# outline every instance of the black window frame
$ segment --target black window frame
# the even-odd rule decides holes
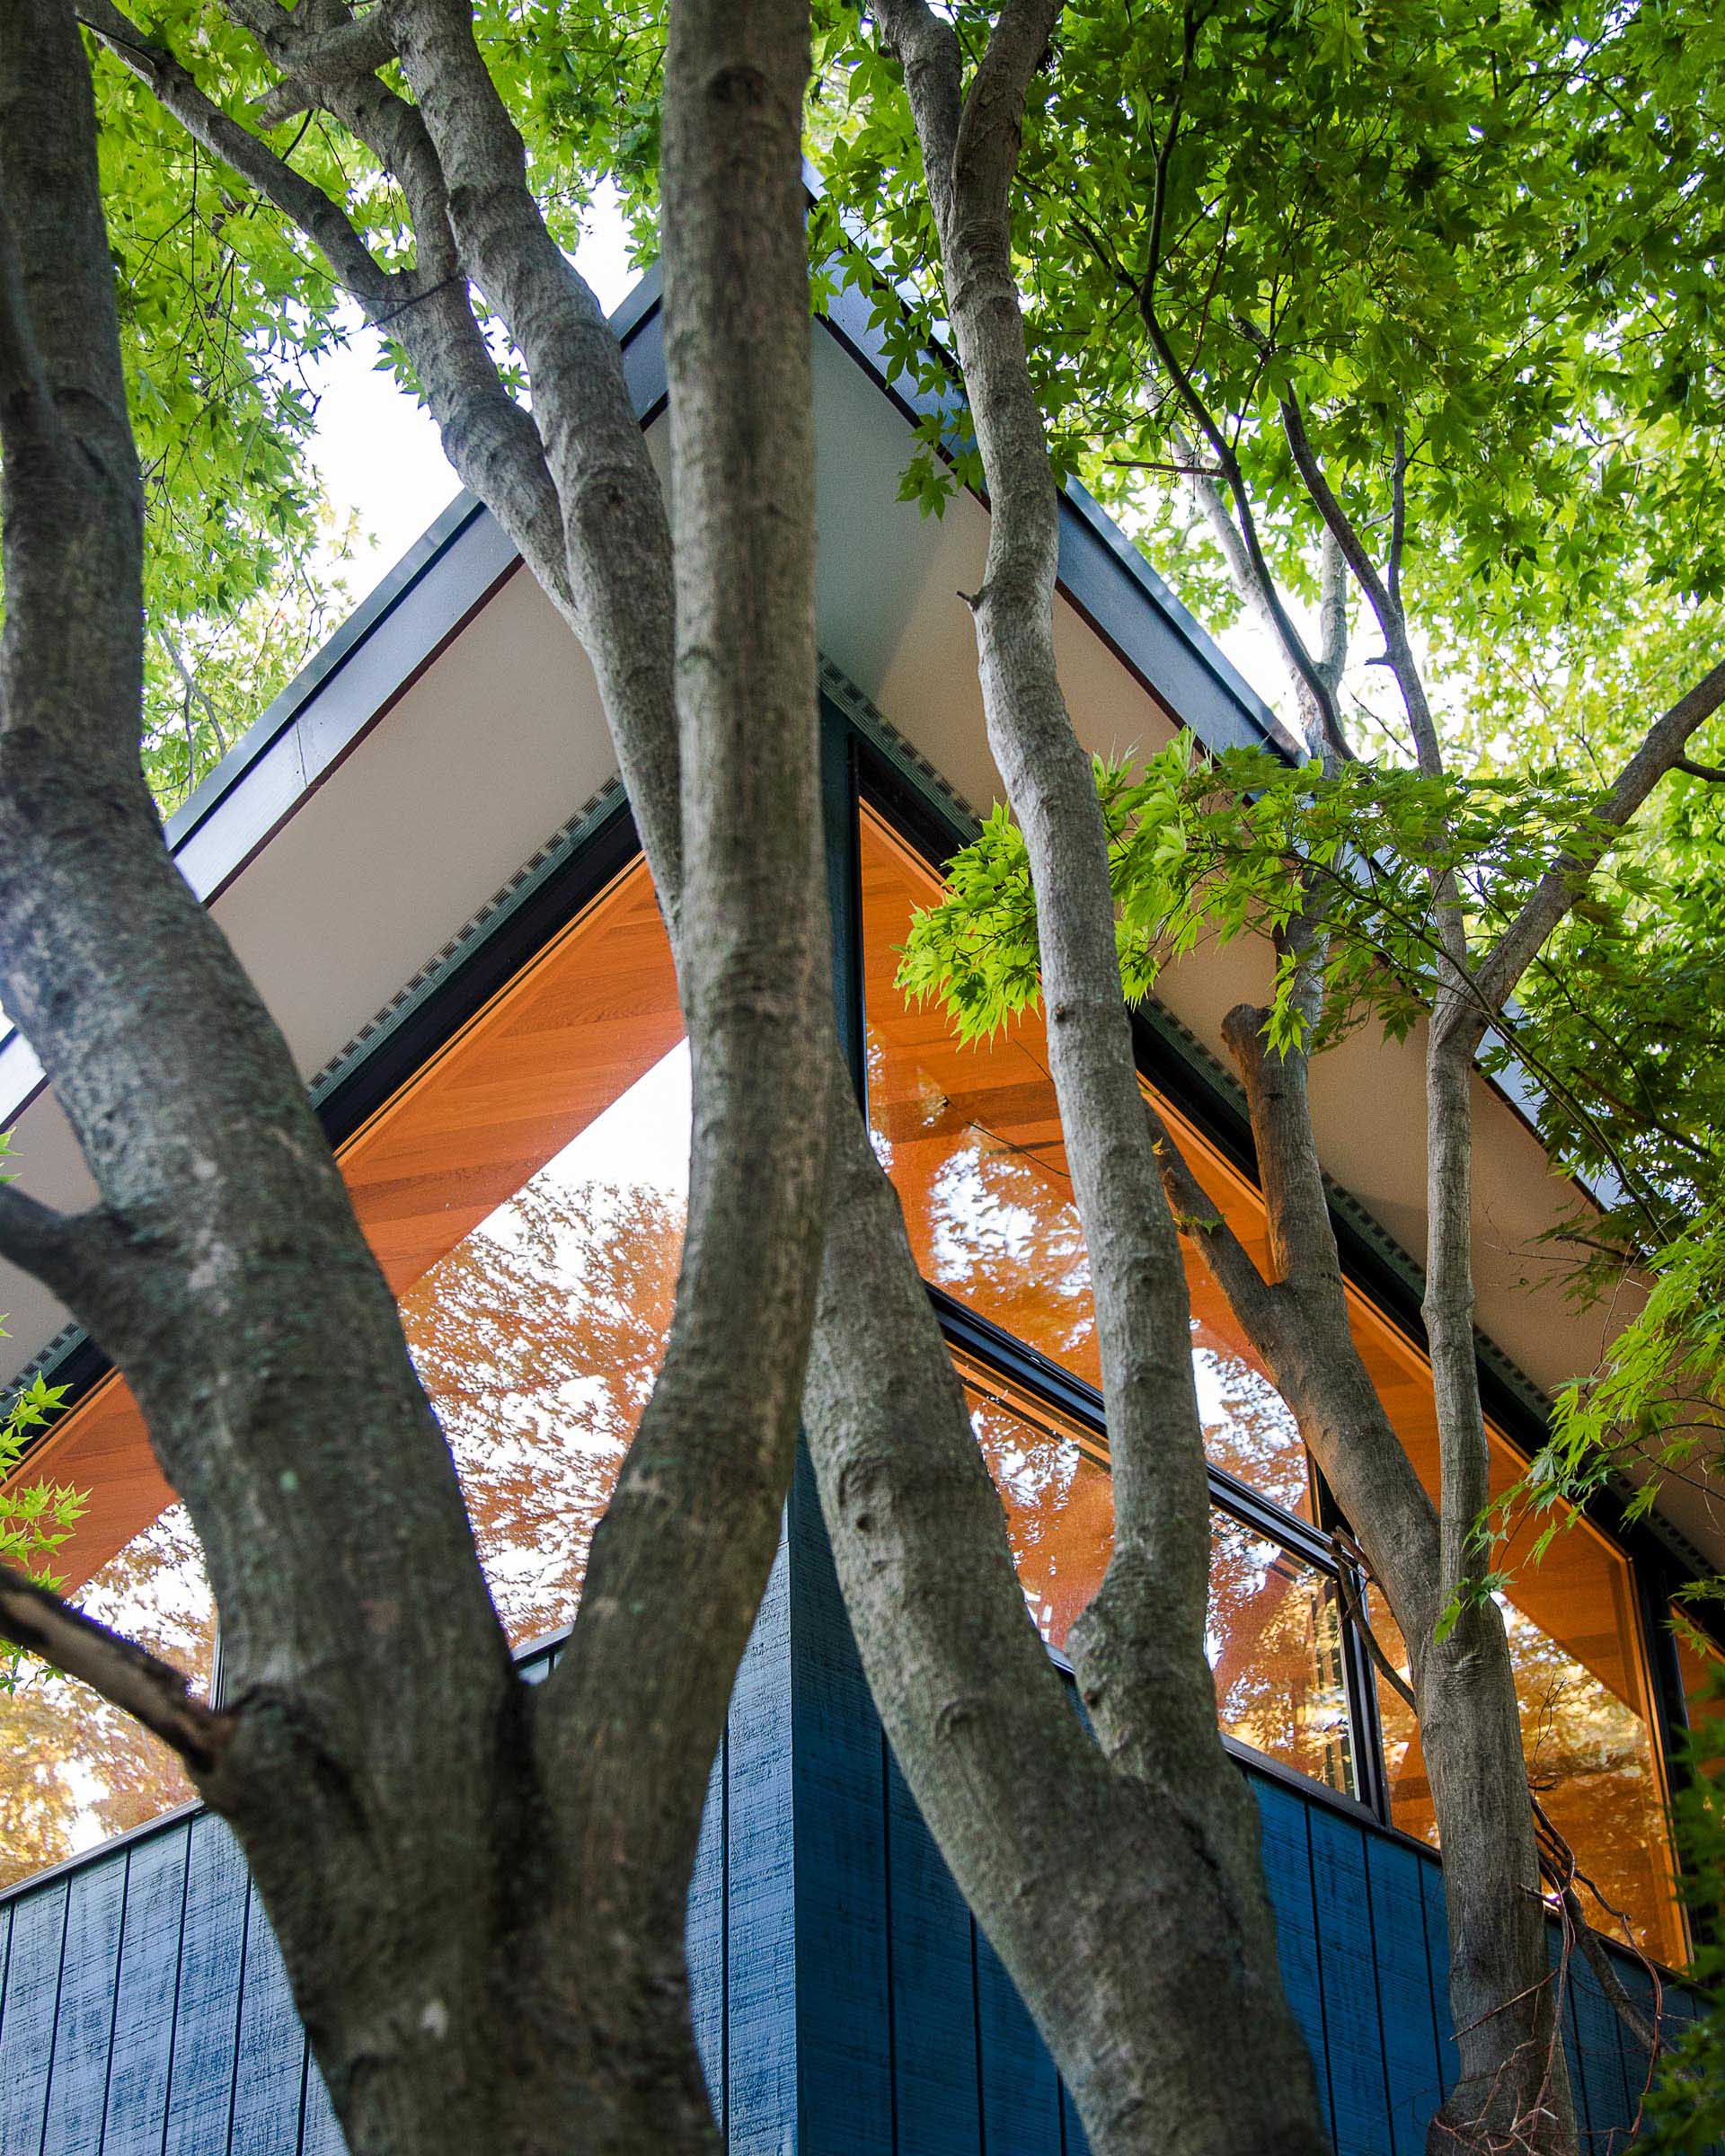
[[[641,852],[622,785],[614,781],[478,921],[312,1084],[312,1102],[332,1147],[341,1145]],[[976,823],[925,760],[900,738],[840,673],[823,667],[821,763],[837,1032],[861,1094],[864,1075],[859,817],[866,803],[936,872],[975,834]],[[1681,1675],[1665,1611],[1679,1589],[1703,1573],[1647,1523],[1624,1518],[1623,1500],[1607,1489],[1588,1501],[1582,1512],[1629,1562],[1653,1698],[1657,1740],[1668,1783],[1676,1777],[1676,1742],[1689,1727]],[[1173,1021],[1153,1011],[1132,1012],[1139,1072],[1228,1162],[1256,1183],[1255,1151],[1243,1108]],[[1358,1796],[1349,1796],[1225,1736],[1226,1746],[1257,1771],[1430,1853],[1391,1822],[1375,1669],[1345,1595],[1340,1608]],[[930,1298],[948,1342],[1014,1386],[1106,1438],[1098,1392],[932,1286]],[[1212,1466],[1211,1502],[1331,1577],[1364,1583],[1329,1531],[1345,1521],[1314,1468],[1315,1526]],[[1418,1350],[1425,1348],[1417,1287],[1345,1209],[1332,1213],[1347,1279]],[[1487,1416],[1520,1457],[1531,1458],[1545,1437],[1542,1417],[1530,1394],[1487,1354],[1480,1365]],[[50,1382],[66,1384],[69,1414],[111,1367],[87,1335],[75,1333],[56,1343],[40,1365]],[[1725,1628],[1696,1610],[1695,1621],[1725,1655]],[[219,1630],[213,1683],[221,1683]]]

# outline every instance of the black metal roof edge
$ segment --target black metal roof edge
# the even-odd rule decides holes
[[[473,525],[491,518],[484,505],[464,489],[394,563],[164,824],[168,850],[178,857],[276,745],[293,729],[370,639],[423,588]],[[655,324],[662,299],[662,278],[656,265],[643,273],[608,319],[628,360],[631,346]],[[649,424],[664,402],[662,356],[654,353],[646,368],[631,368],[631,386],[643,425]],[[20,1038],[15,1028],[0,1018],[0,1056]],[[412,677],[412,667],[373,708],[379,709]],[[475,604],[489,588],[480,579],[465,598]],[[0,1112],[21,1113],[22,1101]],[[307,778],[301,792],[309,791],[315,780]]]
[[[1290,756],[1300,753],[1279,722],[1123,531],[1075,481],[1063,490],[1060,585],[1087,621],[1129,668],[1210,748],[1258,740]],[[382,624],[411,599],[470,526],[490,516],[482,504],[463,492],[416,542],[244,735],[166,826],[170,848],[178,853]],[[642,274],[609,318],[630,362],[631,391],[644,426],[664,405],[663,337],[661,322],[662,278],[656,264]],[[962,407],[916,393],[891,378],[880,332],[870,326],[858,287],[842,293],[822,324],[904,412],[914,417],[942,410],[950,424]],[[957,813],[956,827],[975,826],[975,813],[864,698],[877,746]],[[1495,1344],[1482,1337],[1482,1362],[1521,1414],[1544,1421],[1550,1402]],[[1347,1193],[1339,1191],[1338,1213],[1367,1245],[1384,1244],[1380,1259],[1397,1281],[1418,1281],[1420,1271]],[[1233,1078],[1194,1038],[1187,1034],[1178,1051],[1204,1078],[1207,1089],[1226,1100]],[[1489,1080],[1526,1122],[1533,1082],[1513,1056],[1506,1072]],[[66,1358],[64,1332],[18,1374],[13,1385]],[[1692,1543],[1661,1521],[1657,1530],[1687,1565],[1700,1561]],[[849,703],[827,677],[845,678],[823,661],[823,682],[843,707]],[[819,178],[805,164],[805,181],[812,198],[822,192]],[[0,1030],[0,1055],[18,1037]]]
[[[204,778],[163,826],[170,852],[176,853],[378,625],[408,597],[472,521],[484,514],[482,503],[464,490],[391,568]]]
[[[164,827],[171,851],[175,851],[206,820],[211,810],[390,613],[404,602],[470,523],[489,513],[475,497],[464,489],[385,574],[173,814]],[[656,265],[641,275],[609,318],[611,329],[625,349],[662,301],[662,278]]]

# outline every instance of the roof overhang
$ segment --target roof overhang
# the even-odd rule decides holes
[[[228,934],[276,1016],[307,1080],[331,1063],[616,774],[591,668],[489,514],[465,497],[453,504],[174,817],[166,834],[178,864]],[[966,592],[981,581],[987,508],[966,492],[932,519],[898,496],[920,405],[894,386],[867,298],[846,290],[812,329],[817,427],[818,619],[822,654],[961,800],[986,805],[1004,791],[987,749]],[[1057,642],[1068,705],[1085,747],[1106,755],[1159,746],[1182,723],[1212,747],[1258,742],[1296,753],[1278,722],[1119,528],[1075,486],[1062,500]],[[1574,1205],[1576,1187],[1553,1174],[1511,1075],[1507,1087],[1476,1081],[1476,1273],[1482,1328],[1507,1358],[1547,1392],[1594,1365],[1618,1313],[1573,1304],[1544,1236]],[[1313,1086],[1320,1143],[1330,1175],[1402,1253],[1424,1249],[1424,1096],[1420,1040],[1388,1046],[1362,1031],[1318,1061]],[[94,1195],[75,1143],[28,1047],[15,1033],[0,1040],[0,1128],[13,1128],[21,1185],[49,1204],[77,1207]],[[1163,1001],[1199,1045],[1219,1056],[1225,1012],[1267,987],[1265,953],[1247,943],[1201,949],[1164,977]],[[634,404],[661,463],[667,451],[662,321],[656,278],[647,278],[615,317]],[[33,1360],[64,1327],[65,1312],[34,1281],[0,1265],[0,1310],[10,1312],[0,1383]],[[1725,1562],[1725,1540],[1678,1496],[1666,1507],[1683,1533]]]

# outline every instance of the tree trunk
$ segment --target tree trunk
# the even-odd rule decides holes
[[[978,1836],[953,1761],[974,1695],[949,1696],[931,1720],[904,1680],[914,1661],[901,1640],[891,1669],[862,1601],[870,1582],[844,1536],[839,1567],[888,1728],[907,1736],[906,1773],[971,1902],[1071,2079],[1097,2148],[1140,2147],[1146,2130],[1181,2150],[1321,2147],[1311,2064],[1280,1989],[1253,1798],[1223,1746],[1204,1644],[1209,1543],[1208,1482],[1191,1365],[1184,1268],[1145,1117],[1116,952],[1107,848],[1089,759],[1075,736],[1059,685],[1053,641],[1059,504],[1027,357],[1012,262],[1010,199],[1024,97],[1059,11],[1052,0],[1022,0],[1002,10],[967,93],[958,37],[920,0],[880,8],[886,40],[903,66],[941,246],[948,307],[992,505],[985,584],[971,600],[990,745],[1027,841],[1035,888],[1053,1079],[1093,1282],[1113,1471],[1116,1544],[1103,1584],[1068,1640],[1083,1701],[1116,1780],[1057,1776],[1016,1852]],[[1074,1999],[1091,1972],[1069,1966],[1078,1910],[1105,1922],[1107,1900],[1049,1865],[1034,1842],[1076,1802],[1115,1816],[1113,1897],[1128,1878],[1153,1892],[1158,1913],[1140,1948],[1154,1965],[1132,1984],[1134,2040],[1123,2057],[1096,2021],[1113,2001]],[[887,1507],[855,1490],[886,1486],[861,1429],[827,1415],[826,1444],[851,1455],[822,1470],[836,1511],[883,1565],[882,1517],[915,1509],[914,1474]],[[1252,2046],[1256,2071],[1242,2083],[1219,2082],[1207,2065],[1216,2042]],[[929,1354],[928,1398],[962,1409],[954,1377],[937,1380]],[[822,1298],[825,1328],[862,1324],[835,1294]],[[924,1607],[960,1628],[978,1621],[924,1591]],[[931,1635],[923,1684],[940,1697],[941,1646]],[[979,1462],[971,1462],[976,1510],[993,1501]],[[1154,2001],[1154,2024],[1142,2018],[1147,1983]],[[998,1696],[1006,1666],[983,1681]]]
[[[834,1142],[832,1202],[807,1404],[809,1437],[843,1591],[871,1691],[909,1786],[960,1888],[1014,1980],[1075,2100],[1095,2156],[1316,2156],[1327,2144],[1314,2119],[1310,2065],[1296,2033],[1287,2036],[1272,1931],[1261,1903],[1239,1895],[1233,1866],[1245,1860],[1225,1839],[1250,1796],[1237,1766],[1218,1809],[1208,1773],[1217,1743],[1213,1704],[1189,1763],[1176,1756],[1177,1732],[1162,1735],[1166,1774],[1152,1782],[1116,1770],[1084,1729],[1027,1613],[996,1497],[969,1427],[957,1375],[911,1259],[901,1215],[841,1076],[847,1109]],[[1216,2072],[1223,2055],[1239,2060],[1240,2072]]]
[[[678,694],[688,798],[659,792],[696,1091],[690,1226],[668,1364],[593,1553],[581,1621],[562,1665],[540,1686],[519,1681],[486,1592],[450,1458],[408,1356],[397,1316],[282,1040],[217,927],[173,868],[140,773],[142,495],[124,400],[87,65],[66,0],[23,0],[0,22],[0,387],[7,612],[0,658],[0,994],[41,1057],[97,1180],[100,1209],[67,1222],[0,1192],[0,1241],[62,1294],[132,1382],[159,1457],[199,1531],[223,1625],[230,1705],[188,1716],[187,1763],[245,1849],[354,2156],[542,2156],[573,2146],[616,2156],[716,2145],[688,2014],[684,1911],[706,1783],[735,1670],[770,1566],[794,1447],[825,1190],[825,1066],[807,1043],[832,1034],[817,767],[808,331],[800,155],[808,16],[797,0],[675,8],[668,150],[683,652]],[[665,648],[633,689],[669,711],[669,596],[648,575],[606,649]],[[514,460],[513,504],[540,502],[549,471],[473,383],[441,381],[446,411],[488,411],[487,442]],[[132,57],[217,134],[186,81],[141,40]],[[416,157],[432,144],[393,114]]]
[[[1450,1996],[1462,2075],[1430,2131],[1433,2155],[1463,2148],[1557,2153],[1575,2145],[1566,2068],[1556,2021],[1557,1985],[1551,1973],[1513,1672],[1503,1625],[1495,1605],[1464,1607],[1444,1641],[1435,1638],[1446,1602],[1440,1512],[1418,1479],[1353,1340],[1344,1285],[1311,1122],[1308,1062],[1303,1050],[1271,1051],[1264,1039],[1266,1012],[1244,1005],[1230,1013],[1224,1029],[1246,1091],[1269,1230],[1270,1280],[1267,1281],[1187,1172],[1164,1132],[1162,1154],[1171,1200],[1199,1244],[1242,1326],[1288,1405],[1385,1595],[1409,1648],[1415,1701],[1443,1851],[1451,1953]]]

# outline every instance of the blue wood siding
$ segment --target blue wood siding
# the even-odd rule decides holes
[[[1010,1981],[956,1890],[892,1757],[862,1676],[805,1465],[714,1770],[688,1910],[694,2019],[714,2102],[732,2149],[754,2156],[1084,2156],[1083,2128]],[[294,2010],[279,1952],[233,1838],[211,1815],[174,1819],[0,1900],[0,2156],[341,2156],[342,2142]],[[1338,2156],[1414,2156],[1454,2065],[1447,2007],[1441,1869],[1428,1853],[1280,1780],[1254,1772],[1284,1981],[1309,2047]],[[1572,1968],[1565,2029],[1579,2116],[1591,2156],[1621,2156],[1639,2103],[1646,2067],[1585,1966]],[[1670,1997],[1668,2020],[1685,2021],[1690,2002]]]
[[[792,1503],[792,1752],[797,1803],[798,2037],[802,2065],[795,2129],[799,2156],[1080,2156],[1085,2143],[1075,2110],[1006,1975],[957,1892],[885,1743],[855,1657],[806,1471]],[[1455,2071],[1441,1867],[1431,1853],[1277,1777],[1246,1769],[1260,1808],[1283,1982],[1312,2054],[1320,2100],[1339,2156],[1414,2156]],[[1572,1966],[1570,2065],[1585,2148],[1594,2156],[1620,2156],[1639,2106],[1647,2064],[1583,1966]],[[1668,2028],[1687,2019],[1689,2003],[1674,1994],[1665,2001]],[[1646,1989],[1632,1964],[1618,1957],[1632,1992]]]
[[[233,1835],[220,1820],[201,1811],[180,1816],[15,1891],[0,1903],[0,2156],[344,2156],[344,2144],[293,2004],[280,1954]],[[794,2107],[788,1708],[783,1699],[790,1654],[783,1551],[740,1675],[712,1786],[690,1899],[689,1942],[696,2028],[716,2107],[725,2107],[727,2072],[732,2082],[733,2146],[783,2147],[780,2126]]]

